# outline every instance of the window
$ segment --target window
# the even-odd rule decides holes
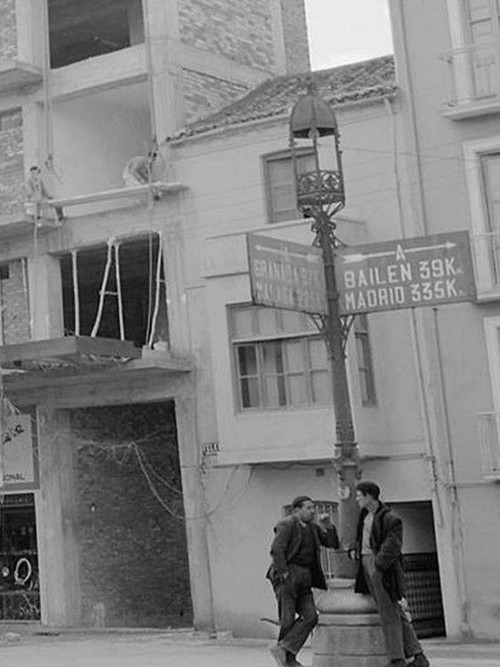
[[[330,517],[330,521],[338,530],[338,508],[337,503],[329,501],[314,501],[316,515],[327,513]],[[334,551],[332,549],[321,547],[321,562],[323,571],[327,580],[333,579],[335,575]],[[284,516],[289,516],[292,511],[291,505],[287,505],[283,509]]]
[[[478,298],[497,298],[500,291],[500,136],[487,139],[465,143],[464,149],[472,228],[472,249],[475,255],[475,264],[478,294]]]
[[[371,349],[369,340],[368,323],[366,314],[360,314],[355,317],[354,324],[354,331],[360,388],[361,400],[363,405],[374,405],[376,402],[374,376]]]
[[[497,47],[495,43],[500,36],[500,13],[499,0],[466,0],[465,8],[467,23],[467,40],[473,47],[471,54],[471,62],[474,78],[475,98],[482,98],[497,94],[499,90],[499,64],[497,56]]]
[[[326,346],[311,320],[304,313],[261,307],[245,306],[233,308],[229,310],[231,338],[233,348],[240,410],[275,409],[326,404],[332,403]]]
[[[268,210],[268,220],[270,224],[303,217],[297,208],[295,182],[291,153],[286,151],[265,156],[264,161],[265,178]],[[301,172],[315,169],[313,152],[304,151],[297,154],[298,167]]]

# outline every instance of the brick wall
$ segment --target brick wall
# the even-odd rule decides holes
[[[186,117],[186,122],[191,122],[196,118],[204,116],[228,104],[235,99],[245,94],[247,90],[244,86],[238,84],[202,74],[191,70],[183,70],[183,77],[184,99]]]
[[[3,60],[16,58],[17,54],[16,10],[15,8],[16,0],[0,0],[0,61]]]
[[[0,217],[19,214],[23,216],[23,198],[24,178],[23,155],[22,116],[20,109],[0,112]]]
[[[179,0],[179,24],[181,40],[193,46],[224,55],[240,63],[265,69],[274,69],[274,50],[272,30],[272,22],[268,0],[194,0]]]
[[[30,340],[29,321],[29,312],[27,290],[27,284],[23,275],[24,271],[23,263],[19,260],[0,265],[0,301],[2,324],[2,337],[1,344],[11,344],[24,342]]]
[[[285,48],[287,63],[287,69],[288,73],[304,72],[310,70],[310,64],[308,40],[304,0],[281,0],[283,25],[285,42]]]
[[[95,623],[95,606],[102,603],[106,610],[106,626],[191,626],[192,616],[185,527],[182,518],[182,494],[170,488],[181,489],[173,402],[75,410],[70,414],[74,440],[78,450],[78,498],[80,521],[82,606],[85,623]],[[144,464],[154,487],[168,509],[164,508],[154,496],[137,458],[130,446],[134,442],[139,445]],[[169,511],[181,517],[175,519]]]

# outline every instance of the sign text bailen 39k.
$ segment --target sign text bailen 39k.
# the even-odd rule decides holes
[[[464,231],[391,241],[336,250],[335,265],[341,315],[437,305],[476,299],[468,232]]]

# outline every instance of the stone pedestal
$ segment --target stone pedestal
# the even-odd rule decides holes
[[[352,580],[339,579],[332,582],[328,590],[318,596],[316,603],[319,614],[319,621],[314,633],[313,642],[313,667],[384,667],[388,662],[382,630],[378,613],[371,597],[354,593]]]

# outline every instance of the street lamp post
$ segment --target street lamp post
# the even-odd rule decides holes
[[[354,542],[358,510],[355,501],[355,485],[359,478],[358,451],[354,430],[345,359],[345,344],[351,322],[342,319],[339,313],[339,301],[334,267],[335,249],[339,244],[334,216],[345,204],[345,195],[338,127],[335,115],[330,106],[316,95],[311,85],[306,94],[299,99],[293,108],[290,119],[290,140],[298,207],[303,214],[313,218],[312,230],[315,235],[314,244],[322,250],[328,310],[327,315],[322,321],[322,327],[330,359],[336,427],[334,462],[339,484],[339,526],[342,543],[346,547]],[[343,552],[337,559],[336,576],[343,578],[353,578],[353,564]]]

